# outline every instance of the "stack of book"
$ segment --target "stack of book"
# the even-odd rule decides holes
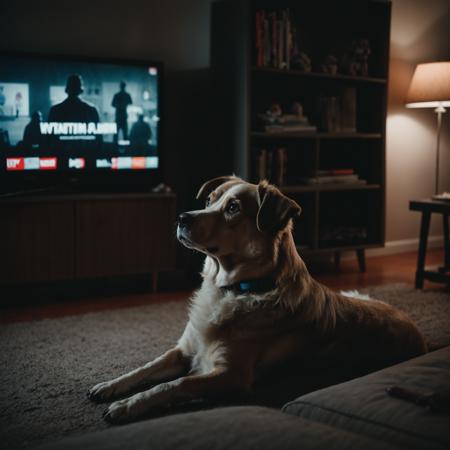
[[[316,177],[306,177],[298,178],[299,183],[307,185],[328,184],[340,183],[345,184],[366,184],[367,181],[359,178],[359,175],[354,172],[354,169],[330,169],[326,170],[319,170]]]
[[[291,21],[289,9],[285,9],[277,12],[270,12],[262,10],[257,11],[255,19],[256,29],[255,44],[256,42],[256,67],[265,67],[279,69],[290,69],[291,59],[294,49],[294,37],[295,31]]]
[[[280,187],[284,185],[286,180],[287,156],[287,152],[285,148],[277,148],[273,149],[258,149],[256,153],[255,176],[256,181],[265,179]]]
[[[266,133],[310,133],[317,131],[317,127],[315,125],[311,125],[308,121],[304,122],[305,121],[291,121],[289,122],[267,125],[263,128]]]
[[[313,132],[317,131],[317,127],[310,124],[308,117],[303,114],[303,108],[299,102],[293,102],[291,109],[292,113],[283,113],[280,104],[273,104],[270,109],[263,113],[257,114],[258,126],[262,125],[265,132],[270,133],[281,133],[304,132]]]

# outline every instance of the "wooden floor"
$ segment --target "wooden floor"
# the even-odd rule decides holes
[[[330,271],[324,274],[315,274],[314,277],[322,283],[334,289],[359,289],[365,287],[392,283],[403,282],[414,286],[415,276],[417,261],[417,252],[412,252],[395,255],[372,257],[366,259],[367,269],[365,273],[361,273],[358,269],[357,260],[347,260],[341,262],[341,269],[338,273]],[[444,257],[443,249],[427,250],[426,266],[438,266],[443,265]],[[424,288],[442,288],[442,284],[429,283],[425,281]]]
[[[89,312],[95,312],[112,309],[124,308],[143,305],[171,300],[187,301],[191,293],[191,290],[176,290],[171,292],[155,293],[124,294],[109,296],[65,300],[58,302],[54,300],[50,302],[41,302],[37,305],[7,307],[0,310],[0,323],[9,323],[21,321],[36,320],[82,314]],[[403,282],[413,286],[416,266],[417,252],[394,255],[367,258],[367,271],[360,274],[356,260],[343,260],[339,271],[335,271],[329,268],[326,272],[321,271],[312,274],[317,280],[334,289],[360,289],[365,287],[399,282]],[[426,265],[440,265],[443,261],[443,250],[428,250]],[[425,282],[424,289],[443,289],[442,285]]]

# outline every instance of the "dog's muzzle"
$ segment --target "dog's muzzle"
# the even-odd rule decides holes
[[[194,221],[195,214],[190,213],[182,213],[178,216],[177,223],[177,237],[180,242],[185,246],[189,248],[208,253],[212,254],[216,254],[219,249],[218,247],[211,247],[205,248],[195,243],[192,238],[191,233],[191,228]]]
[[[177,223],[179,228],[182,229],[189,229],[193,221],[193,216],[189,213],[181,213],[178,217]]]
[[[184,245],[189,248],[194,248],[194,245],[191,239],[190,229],[193,222],[193,215],[189,213],[181,213],[177,219],[177,237],[180,242]]]

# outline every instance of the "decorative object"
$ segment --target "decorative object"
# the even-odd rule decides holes
[[[312,66],[311,60],[307,54],[303,52],[294,53],[292,57],[291,66],[294,69],[307,73],[311,72]]]
[[[269,132],[289,132],[316,131],[316,127],[311,125],[307,117],[303,113],[303,108],[300,102],[293,102],[290,109],[292,113],[288,114],[284,113],[279,103],[273,103],[265,113],[257,115],[257,119],[263,126],[264,131]]]
[[[349,75],[354,76],[368,76],[368,59],[371,51],[368,39],[360,39],[352,42],[351,47],[347,54],[344,56],[342,64],[344,72]]]
[[[338,62],[337,58],[333,55],[327,55],[323,61],[321,65],[321,71],[324,73],[330,74],[335,76],[338,70]]]
[[[450,107],[450,61],[445,62],[437,62],[421,64],[416,67],[409,89],[406,100],[406,107],[411,108],[435,108],[434,110],[437,114],[437,135],[436,158],[435,193],[435,198],[439,198],[439,155],[440,139],[442,120],[442,114],[446,112],[445,107]]]

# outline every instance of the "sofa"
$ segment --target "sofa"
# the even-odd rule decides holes
[[[387,395],[386,389],[395,385],[422,392],[443,392],[450,389],[450,346],[408,361],[379,371],[303,395],[287,403],[280,409],[257,406],[233,406],[167,416],[115,427],[103,431],[62,439],[37,448],[41,450],[81,449],[88,450],[162,449],[166,450],[235,449],[287,449],[420,449],[450,449],[450,407],[446,411],[434,412],[413,402]]]

